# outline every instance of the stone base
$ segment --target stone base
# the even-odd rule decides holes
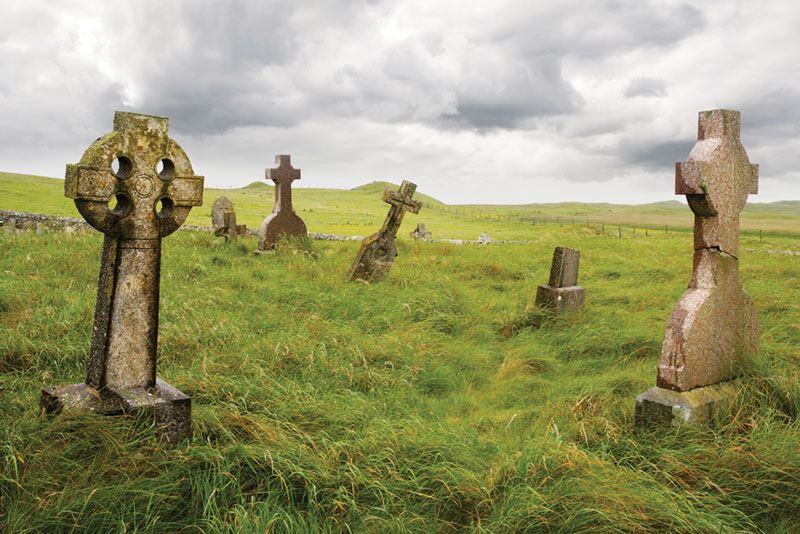
[[[58,413],[62,411],[108,415],[133,414],[143,412],[155,417],[158,435],[164,437],[170,442],[176,442],[191,436],[191,398],[157,377],[154,390],[137,389],[130,391],[119,391],[113,388],[108,388],[101,393],[84,383],[43,388],[40,402],[42,410],[46,413]]]
[[[580,309],[584,304],[586,293],[586,289],[580,286],[571,286],[559,288],[548,285],[540,285],[537,290],[536,301],[536,306],[540,306],[548,308],[557,313],[573,311]]]
[[[665,388],[655,387],[641,394],[636,397],[635,422],[636,426],[650,426],[667,425],[678,426],[683,423],[708,423],[714,421],[720,412],[735,395],[736,388],[731,381],[697,388],[684,392],[679,392]]]

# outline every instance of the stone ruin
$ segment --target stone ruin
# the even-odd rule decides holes
[[[688,288],[673,309],[667,324],[657,376],[657,386],[636,397],[636,422],[640,425],[686,421],[706,421],[713,418],[720,406],[733,395],[733,387],[728,381],[734,378],[735,367],[745,355],[758,355],[760,334],[755,307],[738,279],[739,215],[746,203],[748,195],[758,192],[758,165],[751,164],[740,140],[740,112],[728,110],[699,112],[698,140],[692,149],[686,162],[676,164],[676,194],[686,195],[689,206],[695,215],[693,272]]]
[[[351,267],[348,276],[349,280],[359,279],[365,281],[378,280],[388,273],[397,254],[395,238],[406,212],[419,213],[421,202],[412,199],[417,185],[404,180],[397,194],[387,188],[383,195],[383,201],[392,205],[380,230],[364,239]]]
[[[214,203],[211,211],[212,223],[212,229],[215,236],[223,236],[226,242],[235,242],[239,236],[243,236],[247,235],[247,229],[245,225],[237,225],[236,214],[232,203],[226,196],[220,196]]]
[[[275,247],[282,236],[307,237],[306,223],[293,211],[291,183],[300,179],[300,170],[292,168],[290,155],[276,155],[275,162],[279,167],[265,170],[266,179],[271,180],[275,183],[275,192],[276,198],[273,212],[263,222],[258,233],[259,237],[258,246],[259,250],[268,250]]]
[[[155,417],[158,434],[174,442],[191,434],[191,399],[156,376],[161,240],[182,226],[192,207],[202,205],[203,177],[195,175],[188,157],[178,144],[168,137],[168,118],[117,111],[114,120],[114,131],[96,140],[86,151],[78,164],[66,166],[65,196],[74,199],[77,209],[90,225],[104,234],[97,299],[86,383],[43,388],[41,403],[44,412],[77,411],[109,415],[145,412]]]
[[[418,223],[416,229],[411,232],[410,235],[412,239],[421,240],[428,240],[432,238],[432,233],[427,230],[424,223]]]
[[[575,311],[581,308],[585,302],[586,288],[577,285],[580,251],[566,247],[559,246],[554,249],[550,276],[548,284],[538,286],[535,305],[541,307],[546,308],[556,313]]]

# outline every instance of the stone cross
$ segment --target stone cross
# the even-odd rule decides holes
[[[261,251],[275,247],[282,235],[298,237],[308,236],[305,222],[293,211],[291,183],[300,179],[300,170],[292,168],[290,155],[277,155],[274,160],[279,167],[266,170],[266,179],[274,181],[276,198],[273,212],[263,222],[260,228],[258,247]]]
[[[586,289],[577,285],[580,251],[566,247],[555,247],[553,255],[549,284],[538,286],[535,305],[551,309],[557,313],[577,310],[583,306],[586,294]]]
[[[168,118],[116,111],[113,131],[96,140],[86,151],[78,164],[66,166],[65,195],[74,200],[78,210],[90,225],[105,234],[98,286],[98,293],[86,383],[42,389],[42,406],[47,413],[63,409],[112,414],[146,411],[155,415],[159,434],[174,442],[190,435],[191,399],[156,376],[161,240],[179,228],[184,222],[192,207],[202,205],[203,177],[195,175],[188,157],[178,144],[168,137]]]
[[[352,265],[348,276],[349,280],[359,279],[366,281],[378,279],[386,275],[389,271],[397,253],[395,238],[406,212],[419,213],[421,202],[412,199],[417,185],[404,180],[396,193],[387,188],[383,195],[383,201],[392,205],[380,230],[376,233],[364,239]]]
[[[215,236],[223,236],[226,242],[235,242],[239,236],[247,235],[247,230],[245,225],[237,225],[236,218],[236,214],[232,203],[226,196],[221,196],[215,202],[211,210],[212,220],[212,227]]]
[[[692,149],[686,162],[676,164],[676,194],[684,194],[695,216],[693,272],[688,288],[673,309],[667,324],[658,371],[657,387],[637,397],[637,421],[643,422],[660,408],[652,404],[655,397],[666,399],[662,404],[675,406],[689,399],[688,393],[694,394],[686,408],[687,420],[709,412],[708,403],[719,402],[716,390],[707,396],[704,392],[695,393],[695,389],[722,383],[733,378],[736,365],[744,354],[757,355],[759,348],[759,328],[755,308],[740,282],[738,268],[739,214],[745,205],[749,194],[756,194],[758,189],[758,165],[751,164],[740,140],[740,112],[722,109],[699,113],[698,141]]]

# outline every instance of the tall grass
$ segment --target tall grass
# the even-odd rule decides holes
[[[653,385],[666,318],[689,280],[692,244],[686,234],[617,240],[583,227],[538,226],[529,230],[532,245],[474,247],[399,241],[399,255],[388,278],[378,284],[346,283],[345,276],[359,243],[312,242],[307,248],[286,246],[269,255],[253,255],[254,238],[230,246],[206,233],[180,232],[163,241],[158,373],[193,398],[193,437],[174,448],[154,439],[151,420],[121,417],[39,416],[38,401],[40,387],[83,381],[89,347],[101,243],[100,235],[0,235],[0,522],[7,532],[374,532],[569,533],[573,532],[788,533],[800,530],[800,384],[799,257],[770,254],[766,251],[796,246],[786,238],[742,238],[741,277],[758,310],[762,333],[762,355],[740,366],[736,401],[717,427],[643,431],[633,427],[633,398]],[[536,286],[547,281],[554,245],[568,245],[582,251],[579,283],[588,288],[586,308],[573,316],[543,317],[539,328],[530,327]]]

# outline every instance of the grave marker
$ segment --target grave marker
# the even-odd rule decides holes
[[[178,144],[168,137],[168,118],[117,111],[114,120],[114,131],[96,140],[86,151],[78,164],[66,166],[65,196],[74,199],[77,208],[90,225],[105,234],[98,285],[98,291],[87,376],[85,383],[43,388],[41,406],[48,413],[63,410],[85,411],[109,415],[145,411],[155,416],[159,434],[174,442],[191,434],[191,399],[156,376],[161,239],[180,228],[193,206],[202,205],[203,177],[195,175],[188,157]]]
[[[226,242],[235,242],[239,236],[247,235],[247,229],[245,225],[237,225],[235,211],[232,203],[226,196],[221,196],[215,202],[211,210],[212,220],[212,228],[215,236],[223,236]]]
[[[676,194],[684,194],[695,216],[693,273],[688,288],[675,306],[667,324],[658,371],[656,387],[638,396],[636,400],[636,424],[682,420],[704,421],[712,417],[720,404],[728,399],[733,387],[727,382],[733,378],[736,365],[745,354],[758,354],[760,336],[756,311],[738,276],[739,214],[746,204],[748,194],[756,194],[758,189],[758,165],[751,164],[740,140],[740,112],[728,110],[714,110],[699,113],[698,139],[686,162],[676,164]]]
[[[307,237],[307,231],[305,223],[293,210],[291,185],[293,181],[300,179],[300,170],[292,168],[290,155],[277,155],[274,160],[279,167],[265,170],[266,179],[271,180],[275,183],[275,189],[276,199],[273,211],[263,222],[260,228],[258,247],[261,251],[273,248],[282,236]]]
[[[552,260],[550,278],[548,284],[538,286],[536,298],[536,305],[550,309],[557,313],[579,310],[584,304],[587,289],[577,285],[580,251],[566,247],[555,247]]]
[[[348,276],[349,280],[359,279],[367,281],[379,279],[388,273],[397,254],[395,238],[406,212],[419,213],[421,202],[412,199],[417,185],[404,180],[397,194],[387,188],[384,192],[383,201],[392,205],[380,230],[374,234],[364,239],[352,265]]]
[[[424,223],[418,223],[417,227],[410,234],[413,239],[417,239],[428,240],[432,238],[432,233],[427,230]]]

